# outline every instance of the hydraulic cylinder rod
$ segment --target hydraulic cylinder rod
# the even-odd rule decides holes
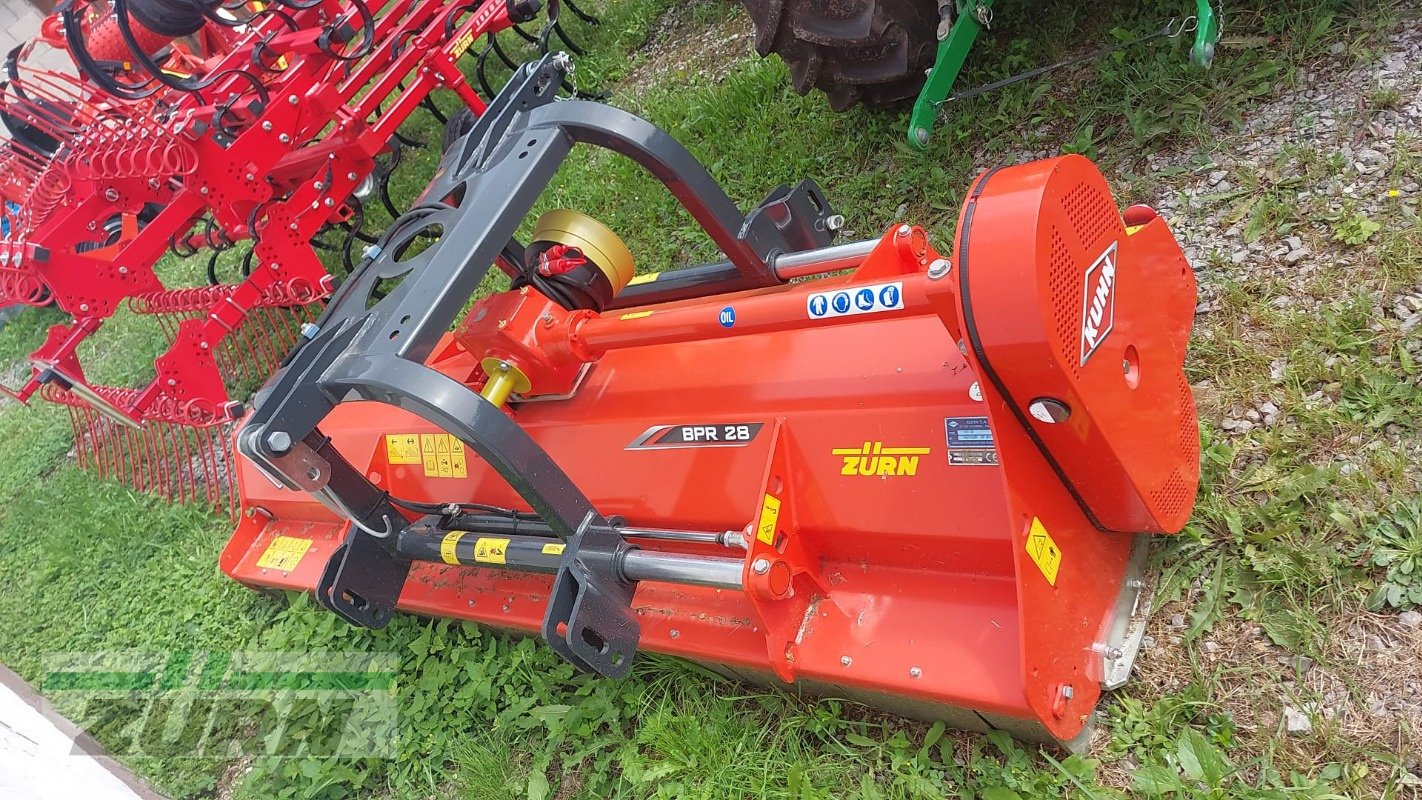
[[[407,560],[548,574],[556,574],[563,556],[563,542],[540,536],[495,535],[462,530],[438,531],[417,528],[399,533],[396,544],[396,555]],[[629,582],[652,581],[738,590],[742,588],[743,559],[676,554],[634,549],[625,555],[617,566],[620,579]]]

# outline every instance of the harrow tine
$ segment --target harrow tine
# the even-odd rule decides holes
[[[496,93],[491,86],[486,73],[488,58],[493,51],[495,34],[490,33],[488,37],[489,41],[480,51],[476,63],[476,78],[485,97],[493,97]]]
[[[530,44],[539,44],[539,38],[536,34],[531,34],[525,30],[519,25],[516,24],[511,26],[511,29],[520,37]]]
[[[541,30],[538,39],[539,52],[545,55],[549,53],[551,36],[555,32],[561,41],[576,55],[580,56],[585,54],[584,50],[570,38],[560,24],[561,8],[558,0],[551,0],[547,13],[547,22]]]
[[[566,6],[572,13],[584,22],[590,25],[599,25],[601,21],[599,18],[584,11],[572,0],[561,0],[562,5]]]

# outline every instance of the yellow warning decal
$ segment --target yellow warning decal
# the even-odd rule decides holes
[[[780,499],[772,495],[767,494],[764,498],[757,528],[757,537],[762,543],[773,546],[774,544],[780,510],[782,503]]]
[[[385,438],[388,463],[392,465],[403,464],[420,464],[422,460],[419,439],[419,434],[388,434]]]
[[[421,434],[394,434],[386,436],[387,461],[391,464],[422,464],[424,477],[465,478],[468,474],[465,446],[461,440],[447,433],[425,433]]]
[[[1025,549],[1030,558],[1038,567],[1050,585],[1055,586],[1063,554],[1038,518],[1034,517],[1026,542]]]
[[[562,555],[565,550],[566,545],[562,543],[558,543],[556,544],[546,544],[542,546],[542,553],[548,555]]]
[[[445,535],[441,543],[441,558],[446,564],[457,565],[460,563],[456,554],[456,547],[465,534],[463,531],[451,531]]]
[[[265,569],[272,569],[288,572],[292,571],[299,563],[305,554],[313,544],[311,540],[277,535],[272,541],[257,561],[257,567]]]
[[[649,310],[648,311],[630,312],[619,317],[620,320],[628,320],[644,318],[651,316],[656,312]]]
[[[510,540],[506,538],[481,538],[476,541],[475,552],[475,560],[480,563],[505,564],[508,545]]]
[[[1138,231],[1145,227],[1145,225],[1135,225],[1126,227],[1125,231],[1127,235],[1133,235]]]
[[[661,272],[652,272],[634,276],[628,283],[629,286],[634,285],[653,282],[659,279]]]

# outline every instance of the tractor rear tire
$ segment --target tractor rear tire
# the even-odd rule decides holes
[[[816,88],[825,93],[833,110],[842,111],[860,103],[873,107],[888,106],[916,96],[935,60],[937,44],[938,4],[935,0],[742,0],[755,25],[755,48],[762,57],[777,54],[789,65],[793,86],[801,96]]]

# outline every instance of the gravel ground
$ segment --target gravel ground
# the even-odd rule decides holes
[[[1414,19],[1383,41],[1378,59],[1344,70],[1345,49],[1336,44],[1325,62],[1299,76],[1298,88],[1252,111],[1241,131],[1222,136],[1209,154],[1181,152],[1147,156],[1149,172],[1177,175],[1160,180],[1154,202],[1185,245],[1202,284],[1196,336],[1207,337],[1239,329],[1222,318],[1220,294],[1228,286],[1267,287],[1274,308],[1316,313],[1332,298],[1319,289],[1339,282],[1320,273],[1342,266],[1357,273],[1356,284],[1370,292],[1374,332],[1397,323],[1409,351],[1422,356],[1422,286],[1389,284],[1376,237],[1355,245],[1339,240],[1341,221],[1358,214],[1379,225],[1381,233],[1416,227],[1422,195],[1422,67],[1422,27]],[[1282,746],[1325,757],[1329,737],[1395,752],[1415,777],[1422,767],[1422,613],[1375,614],[1354,606],[1320,620],[1327,630],[1327,668],[1273,644],[1262,629],[1244,620],[1223,618],[1200,643],[1182,643],[1193,596],[1167,606],[1153,619],[1149,644],[1138,663],[1134,695],[1177,692],[1193,679],[1192,667],[1217,677],[1223,691],[1216,697],[1228,705],[1245,735],[1283,737]],[[1263,396],[1245,404],[1222,396],[1207,379],[1196,385],[1203,418],[1229,437],[1292,422],[1282,397]],[[1400,448],[1412,467],[1413,489],[1394,487],[1399,499],[1415,491],[1422,466],[1422,442],[1403,440],[1400,428],[1390,424],[1371,442],[1357,436],[1327,455],[1347,471],[1363,449]],[[1303,221],[1284,235],[1271,231],[1253,239],[1239,210],[1267,191],[1281,192]],[[1279,387],[1294,365],[1281,358],[1270,364],[1270,385]],[[1326,405],[1331,399],[1319,391],[1304,401]],[[1336,356],[1319,353],[1324,367]]]

